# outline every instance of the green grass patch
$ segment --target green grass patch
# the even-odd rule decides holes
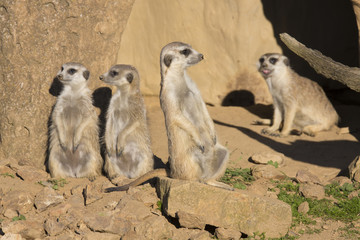
[[[230,185],[234,187],[235,188],[242,189],[246,189],[246,185],[247,185],[251,184],[249,183],[255,180],[253,176],[251,174],[251,170],[248,168],[243,168],[245,169],[239,168],[227,168],[224,175],[220,180],[222,182]]]
[[[271,160],[266,163],[269,165],[271,165],[275,167],[276,168],[280,167],[279,166],[278,162],[275,162]]]
[[[278,181],[276,186],[280,191],[277,198],[287,203],[291,206],[293,218],[293,222],[292,225],[295,226],[301,223],[306,225],[309,224],[315,224],[315,221],[311,219],[311,216],[316,217],[320,217],[326,219],[338,220],[344,222],[351,222],[360,219],[360,197],[354,197],[351,199],[347,198],[351,192],[359,189],[358,184],[344,184],[342,187],[337,184],[330,184],[325,187],[325,191],[328,196],[333,196],[337,201],[333,201],[326,199],[319,200],[306,198],[299,193],[299,184],[289,181],[284,181],[280,182]],[[309,203],[309,212],[306,214],[299,213],[298,210],[299,205],[306,201]]]
[[[54,190],[58,190],[60,186],[61,187],[65,187],[63,186],[69,182],[65,181],[67,180],[62,178],[60,179],[50,179],[45,182],[52,184],[51,185],[51,186]],[[43,182],[44,181],[39,181],[38,183],[43,186],[47,186],[49,185]]]
[[[18,215],[20,216],[13,217],[12,220],[13,221],[27,220],[26,219],[24,215]]]
[[[9,173],[4,173],[0,174],[0,176],[7,177],[15,178],[15,176],[13,174]]]

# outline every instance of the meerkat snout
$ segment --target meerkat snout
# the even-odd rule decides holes
[[[104,80],[104,76],[102,75],[100,75],[99,78],[102,82]]]

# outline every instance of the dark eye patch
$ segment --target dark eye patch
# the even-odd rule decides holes
[[[189,55],[190,55],[191,51],[191,50],[187,48],[181,51],[179,52],[186,57]]]
[[[132,73],[128,73],[130,74],[127,74],[126,78],[129,83],[132,83],[134,77]]]
[[[113,77],[117,76],[119,73],[118,72],[113,70],[113,71],[110,72],[110,76]]]
[[[61,73],[64,69],[63,66],[62,68],[61,66]]]
[[[278,60],[278,59],[271,57],[269,60],[270,63],[274,65]]]
[[[259,61],[261,65],[264,61],[264,58],[260,58]]]
[[[67,71],[70,75],[72,75],[74,74],[78,71],[76,69],[72,68]]]

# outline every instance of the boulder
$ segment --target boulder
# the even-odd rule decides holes
[[[267,237],[279,237],[285,235],[291,225],[292,217],[290,206],[282,201],[274,199],[251,194],[244,191],[230,191],[196,182],[179,180],[167,178],[158,178],[157,191],[162,201],[163,210],[166,215],[176,218],[178,212],[183,212],[187,213],[191,216],[196,216],[201,219],[207,224],[217,227],[228,228],[251,235],[255,232],[265,232]]]

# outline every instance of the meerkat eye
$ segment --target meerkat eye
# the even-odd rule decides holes
[[[134,74],[131,73],[127,74],[126,78],[129,83],[132,83],[133,79],[133,75]]]
[[[264,58],[260,58],[259,61],[261,65],[264,61]]]
[[[70,75],[72,75],[74,74],[78,71],[76,69],[72,68],[67,71]]]
[[[110,74],[111,77],[114,77],[118,75],[119,73],[116,71],[111,71]]]
[[[272,58],[269,59],[269,62],[274,65],[278,60],[278,59],[272,57]]]
[[[179,52],[186,57],[191,53],[191,50],[187,48],[181,51]]]

